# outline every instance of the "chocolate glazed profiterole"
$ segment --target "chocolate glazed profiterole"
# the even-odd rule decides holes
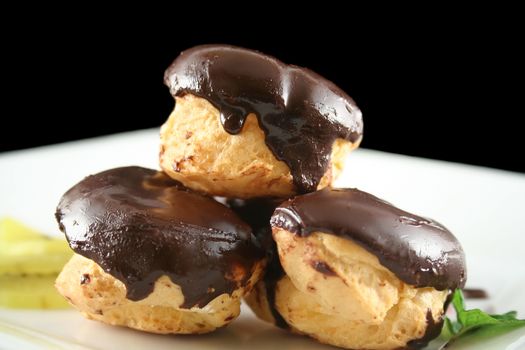
[[[383,265],[393,272],[405,283],[419,287],[432,287],[439,290],[462,288],[466,282],[464,253],[460,244],[450,231],[440,224],[432,220],[420,217],[397,208],[387,202],[367,193],[354,189],[331,189],[297,197],[284,203],[277,208],[271,219],[272,226],[281,228],[303,237],[317,231],[326,232],[355,242],[376,256]]]
[[[277,207],[270,221],[278,252],[277,259],[270,259],[265,277],[247,298],[248,303],[259,317],[284,328],[313,337],[322,342],[351,349],[376,349],[421,348],[440,333],[444,309],[451,291],[464,286],[466,278],[465,258],[462,248],[456,238],[442,225],[432,220],[420,217],[399,209],[376,197],[356,189],[324,189],[317,192],[295,197]]]
[[[250,227],[227,208],[211,199],[195,193],[161,173],[153,170],[137,167],[129,167],[109,170],[86,178],[66,193],[58,205],[56,217],[71,247],[75,252],[96,262],[107,272],[123,282],[127,288],[127,297],[131,300],[141,300],[152,292],[155,281],[162,275],[168,275],[173,282],[181,287],[185,297],[183,308],[202,307],[216,297],[224,293],[230,294],[247,280],[256,262],[262,258],[263,253],[257,246]],[[244,273],[241,280],[227,279],[239,269]]]
[[[351,98],[334,84],[310,70],[291,65],[287,65],[274,58],[255,51],[226,45],[203,45],[184,51],[165,72],[165,82],[174,97],[192,94],[207,100],[220,111],[220,122],[225,131],[233,135],[240,134],[249,114],[254,113],[265,136],[265,143],[277,159],[283,161],[289,168],[298,193],[315,192],[329,164],[333,145],[336,138],[358,144],[362,136],[363,126],[361,112]]]
[[[57,208],[56,218],[72,249],[77,253],[64,268],[56,282],[57,289],[78,309],[88,317],[107,323],[158,333],[206,333],[226,325],[239,315],[241,297],[250,290],[263,272],[265,253],[255,238],[250,227],[226,206],[186,188],[163,173],[139,167],[126,167],[109,170],[86,178],[65,193]]]

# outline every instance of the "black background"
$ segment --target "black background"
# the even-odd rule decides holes
[[[525,172],[522,120],[523,116],[523,38],[519,36],[520,28],[511,20],[496,23],[485,18],[466,22],[464,17],[442,17],[434,21],[426,17],[403,19],[394,17],[387,21],[354,23],[352,16],[331,22],[300,21],[298,25],[276,18],[250,23],[234,18],[220,22],[187,16],[184,24],[174,15],[149,18],[120,16],[118,24],[113,16],[82,21],[75,17],[54,21],[41,21],[26,33],[11,27],[13,35],[4,33],[2,85],[4,90],[0,152],[130,130],[160,126],[173,107],[173,100],[162,81],[164,70],[183,49],[202,43],[227,43],[256,49],[275,56],[286,62],[308,67],[335,82],[351,95],[363,111],[365,126],[363,147],[418,156],[475,164]],[[147,23],[152,20],[164,25],[153,26]]]

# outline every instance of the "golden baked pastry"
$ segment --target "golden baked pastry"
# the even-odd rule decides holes
[[[247,299],[249,305],[260,318],[296,332],[308,335],[324,343],[351,349],[392,349],[421,346],[440,333],[446,299],[453,289],[462,287],[465,282],[465,265],[463,251],[454,236],[439,223],[402,211],[371,195],[354,189],[327,189],[298,197],[284,203],[277,208],[271,219],[273,235],[277,249],[277,258],[271,263],[265,279],[258,283]]]
[[[241,132],[236,135],[229,134],[219,123],[219,111],[205,99],[189,94],[177,98],[175,109],[161,128],[160,167],[172,178],[195,190],[212,195],[239,198],[246,198],[268,196],[284,197],[293,195],[296,191],[290,170],[286,164],[275,157],[265,143],[265,136],[254,114],[249,115]],[[358,141],[354,143],[337,138],[333,143],[329,166],[318,184],[318,189],[328,186],[341,174],[347,154],[358,146]]]
[[[185,298],[180,287],[172,282],[167,276],[163,276],[156,280],[153,291],[145,298],[137,301],[130,300],[126,296],[126,285],[105,271],[93,261],[79,255],[75,254],[65,266],[56,281],[55,285],[58,291],[78,310],[87,318],[97,320],[111,325],[124,326],[147,332],[158,333],[195,334],[206,333],[225,326],[238,317],[240,310],[240,301],[242,295],[252,288],[253,283],[262,274],[262,264],[258,264],[258,268],[244,286],[237,289],[231,294],[222,294],[211,301],[203,307],[181,308]]]
[[[255,51],[223,45],[197,46],[183,52],[166,71],[165,80],[176,101],[174,110],[161,129],[160,166],[167,174],[190,188],[212,195],[234,198],[273,197],[288,197],[294,194],[310,192],[330,185],[340,172],[347,154],[359,145],[362,135],[362,121],[361,112],[350,97],[331,82],[307,69],[286,65],[274,58]]]
[[[160,172],[138,167],[127,167],[113,169],[85,178],[63,195],[57,210],[57,220],[71,247],[77,254],[67,263],[56,282],[57,289],[75,307],[89,318],[115,325],[120,325],[155,333],[206,333],[226,325],[238,316],[241,297],[250,290],[261,274],[264,267],[264,255],[248,225],[226,206],[186,188]]]

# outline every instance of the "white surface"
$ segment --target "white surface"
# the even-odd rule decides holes
[[[525,318],[525,255],[523,249],[525,242],[525,226],[522,221],[525,214],[525,175],[359,149],[351,154],[344,174],[338,185],[348,187],[357,187],[383,198],[406,210],[437,219],[448,227],[461,241],[466,252],[468,265],[468,286],[488,290],[490,300],[472,305],[494,312],[517,310],[521,318]],[[158,141],[156,129],[135,132],[23,151],[0,154],[0,216],[11,215],[50,234],[59,235],[53,215],[55,207],[62,193],[86,175],[117,166],[136,165],[157,168]],[[160,336],[107,326],[84,319],[75,311],[17,311],[0,309],[0,349],[34,349],[53,348],[76,349],[187,349],[265,349],[277,346],[281,349],[331,349],[306,338],[290,335],[258,321],[249,310],[244,309],[241,317],[230,326],[213,334],[202,336]],[[525,349],[525,329],[520,329],[504,336],[473,345],[469,343],[454,345],[446,349]]]

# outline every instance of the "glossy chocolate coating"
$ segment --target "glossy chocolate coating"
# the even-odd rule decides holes
[[[301,236],[307,236],[314,232],[324,232],[352,240],[376,256],[382,265],[386,267],[405,283],[419,287],[433,287],[438,290],[452,289],[464,287],[466,277],[465,257],[461,246],[455,237],[443,226],[435,221],[417,216],[401,210],[374,196],[356,189],[324,189],[324,190],[296,197],[284,203],[277,208],[271,220],[272,226],[281,228]]]
[[[263,247],[268,251],[272,245],[273,239],[271,236],[271,230],[270,219],[275,209],[282,203],[288,199],[284,198],[262,197],[264,198],[242,199],[227,199],[225,204],[229,207],[243,220],[251,226],[252,230]]]
[[[87,177],[64,194],[57,208],[56,218],[72,249],[77,253],[94,261],[107,272],[126,285],[128,299],[139,300],[148,296],[153,290],[155,281],[164,274],[183,289],[184,299],[183,307],[204,306],[222,293],[230,294],[236,289],[246,283],[252,273],[256,263],[264,257],[264,253],[258,246],[249,226],[232,211],[218,202],[189,190],[163,173],[139,167],[123,167],[109,170]]]
[[[467,288],[462,290],[464,298],[467,299],[487,299],[490,297],[489,296],[486,290],[482,289],[471,288]]]
[[[355,143],[362,137],[363,125],[361,112],[351,98],[334,84],[310,70],[286,64],[274,58],[255,51],[226,45],[202,45],[182,52],[166,71],[165,82],[173,96],[180,96],[189,93],[206,99],[220,111],[220,120],[225,130],[231,134],[240,133],[249,114],[254,113],[265,134],[265,142],[276,158],[286,163],[290,169],[295,186],[300,193],[315,191],[330,162],[333,143],[338,137]]]
[[[251,226],[261,245],[266,250],[267,265],[263,280],[266,292],[266,296],[270,310],[275,321],[275,325],[280,328],[289,329],[289,326],[277,309],[275,305],[275,296],[277,283],[285,274],[280,262],[276,245],[272,237],[271,232],[270,220],[275,208],[279,206],[286,199],[272,198],[258,198],[249,200],[237,199],[229,199],[225,202],[233,210],[246,222]]]
[[[417,339],[412,340],[408,342],[405,348],[406,350],[420,349],[426,347],[430,341],[436,338],[440,335],[443,325],[444,321],[443,316],[437,323],[434,319],[431,310],[427,311],[426,319],[427,327],[423,336]]]
[[[276,304],[277,283],[285,276],[285,273],[280,262],[276,244],[272,240],[272,245],[267,254],[268,258],[267,268],[263,279],[269,308],[277,327],[284,329],[289,329],[290,327],[277,309]]]

